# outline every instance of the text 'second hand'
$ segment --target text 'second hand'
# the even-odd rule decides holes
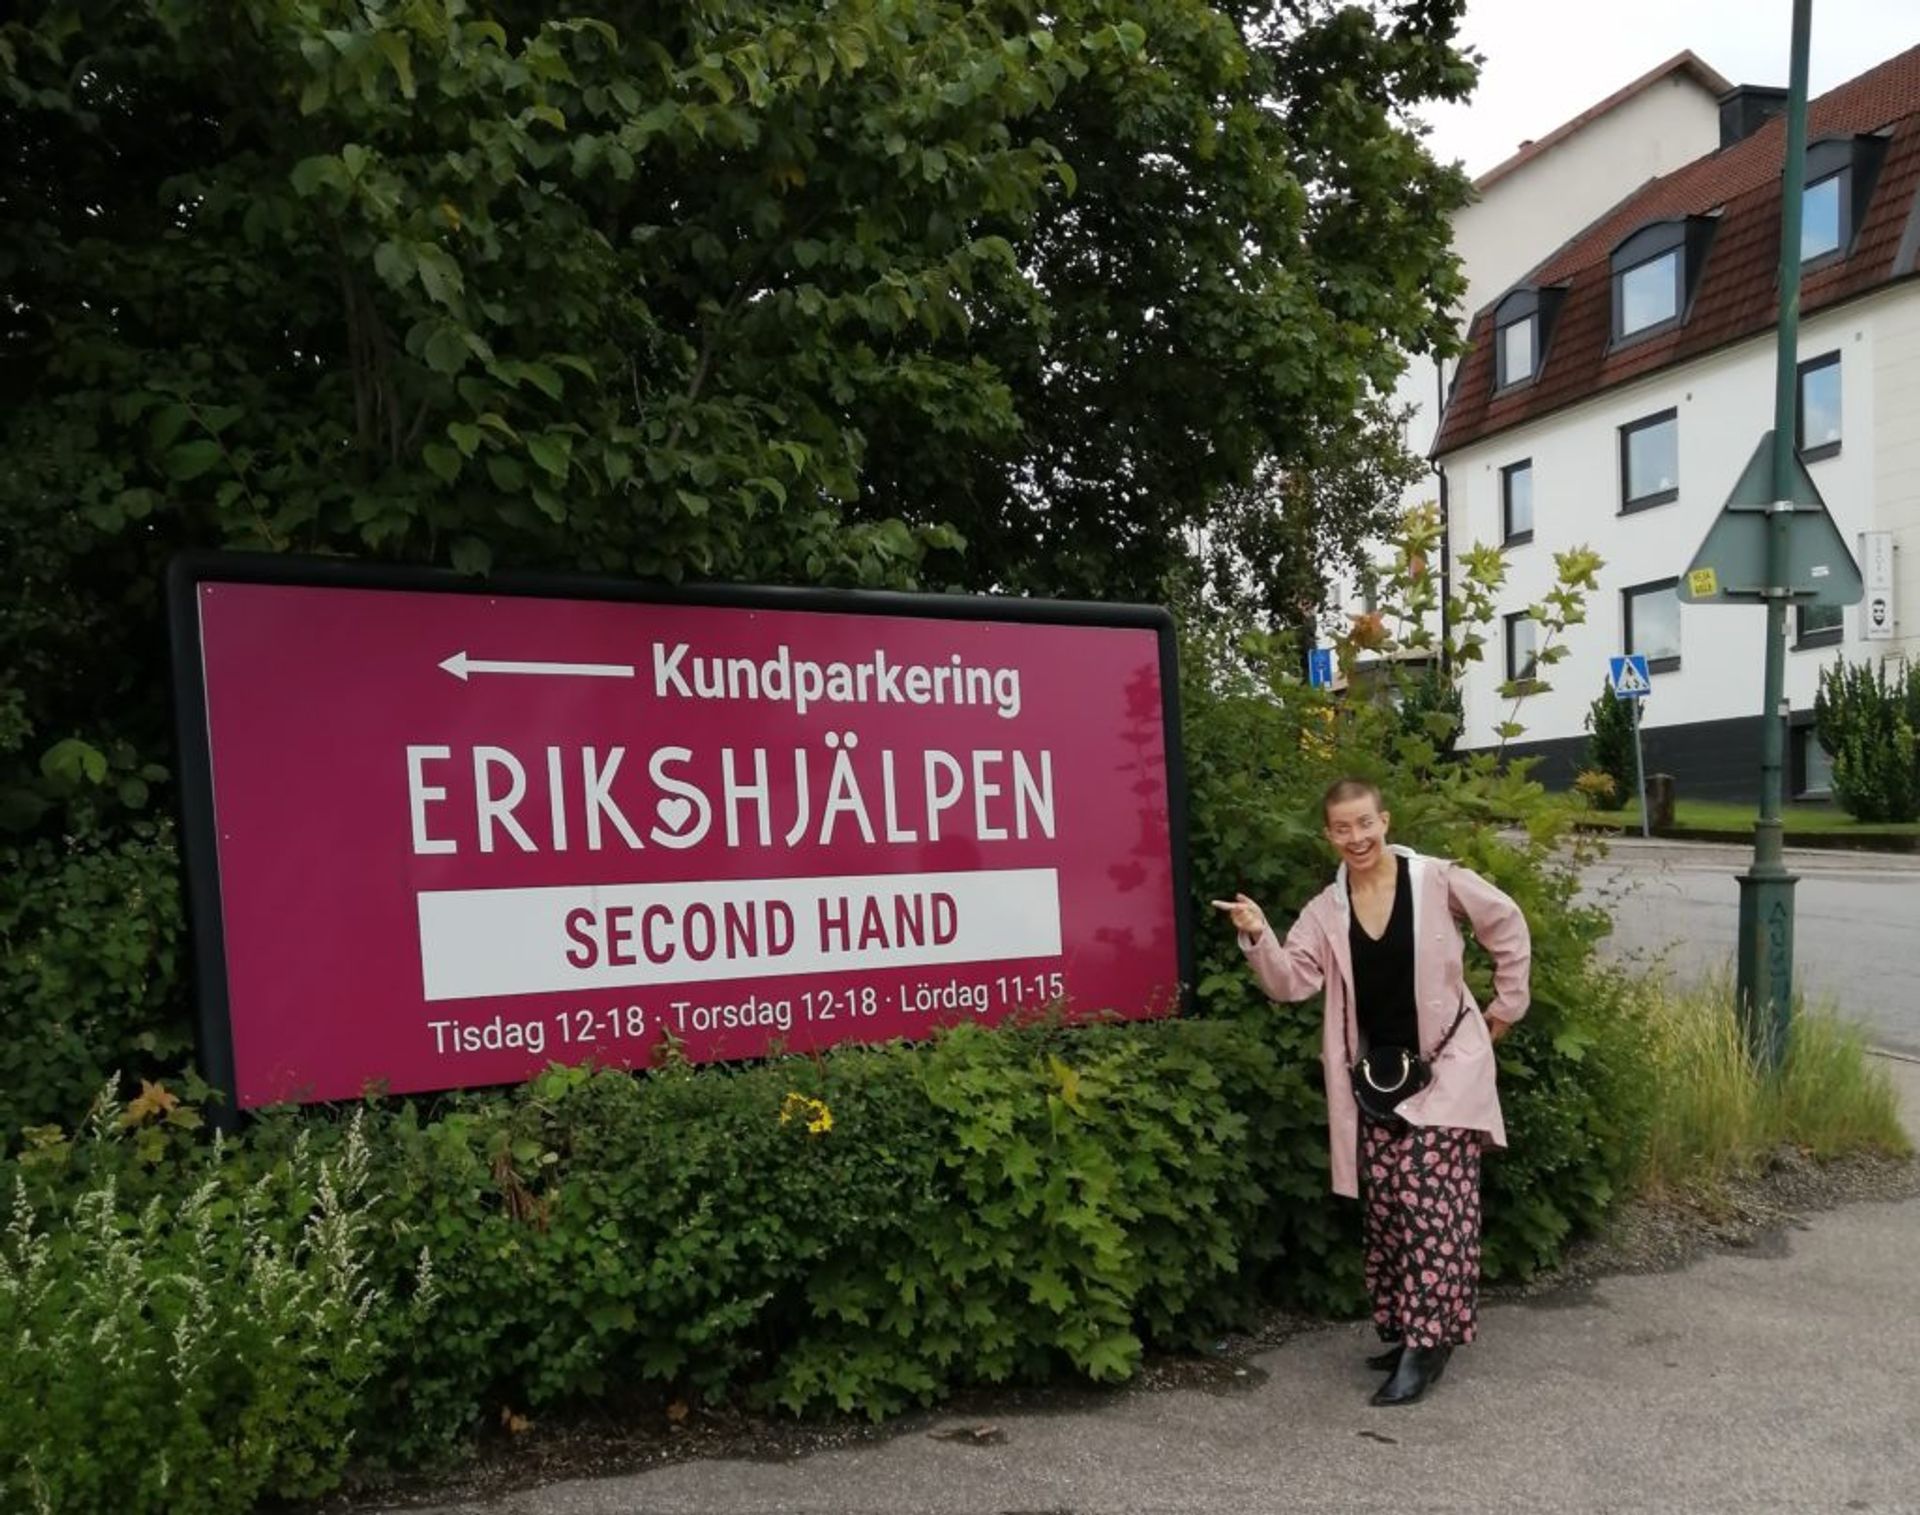
[[[1212,905],[1228,915],[1235,929],[1256,938],[1268,929],[1268,923],[1260,906],[1243,893],[1237,893],[1232,900],[1213,899]]]

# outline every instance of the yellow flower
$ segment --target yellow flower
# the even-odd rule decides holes
[[[779,1115],[780,1124],[785,1125],[797,1119],[804,1119],[808,1133],[814,1135],[823,1134],[831,1129],[833,1123],[831,1111],[825,1103],[796,1092],[789,1092],[782,1105]]]

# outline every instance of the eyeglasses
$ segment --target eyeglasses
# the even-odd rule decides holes
[[[1338,842],[1345,842],[1370,835],[1379,830],[1381,823],[1379,816],[1370,814],[1351,823],[1343,822],[1336,824],[1330,824],[1327,828],[1328,835]]]

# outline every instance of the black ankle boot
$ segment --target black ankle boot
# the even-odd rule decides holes
[[[1372,1396],[1371,1403],[1377,1406],[1395,1406],[1414,1403],[1441,1377],[1451,1352],[1451,1346],[1442,1345],[1434,1348],[1410,1348],[1405,1350],[1391,1378]]]
[[[1404,1344],[1396,1343],[1389,1345],[1386,1350],[1368,1357],[1365,1361],[1366,1367],[1370,1370],[1390,1373],[1398,1367],[1405,1349]]]

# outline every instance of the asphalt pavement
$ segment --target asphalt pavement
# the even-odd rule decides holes
[[[1257,1357],[1237,1390],[1123,1391],[1065,1411],[997,1416],[986,1444],[942,1438],[978,1421],[918,1421],[890,1439],[784,1461],[702,1460],[611,1479],[560,1483],[478,1505],[445,1505],[440,1515],[975,1515],[1272,1515],[1276,1512],[1579,1512],[1920,1511],[1920,1308],[1920,1202],[1851,1204],[1782,1229],[1743,1251],[1714,1251],[1676,1273],[1624,1276],[1483,1310],[1481,1341],[1460,1351],[1427,1401],[1391,1411],[1366,1404],[1377,1379],[1360,1362],[1374,1344],[1360,1325],[1325,1326]],[[1916,1135],[1920,1135],[1920,1064],[1890,1061]]]
[[[1788,866],[1796,876],[1796,961],[1799,981],[1811,1002],[1829,1001],[1864,1025],[1873,1044],[1908,1057],[1920,1055],[1920,855],[1788,849]],[[1612,841],[1607,859],[1584,870],[1585,896],[1613,912],[1616,928],[1605,950],[1617,959],[1656,965],[1683,981],[1731,971],[1737,931],[1738,875],[1750,862],[1751,848],[1632,839]]]

